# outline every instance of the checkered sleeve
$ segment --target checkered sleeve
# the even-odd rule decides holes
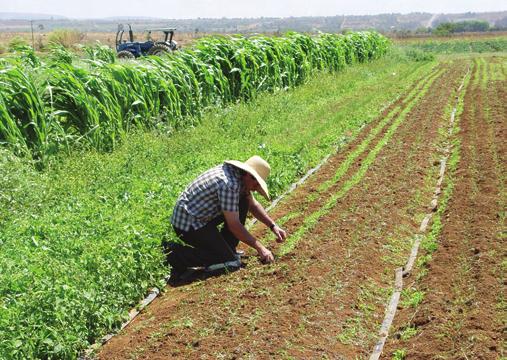
[[[220,206],[222,211],[239,212],[239,208],[240,190],[239,186],[232,184],[225,184],[218,188],[218,193],[217,191]]]

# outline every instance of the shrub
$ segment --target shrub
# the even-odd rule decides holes
[[[482,32],[490,30],[490,25],[487,21],[481,20],[467,20],[469,21],[453,22],[445,22],[438,25],[434,32],[436,35],[443,36],[447,36],[454,33],[467,32]]]
[[[433,53],[425,52],[421,50],[417,49],[409,49],[406,51],[406,55],[410,60],[418,62],[421,61],[431,61],[435,58]]]
[[[454,27],[452,23],[443,23],[439,25],[438,25],[436,29],[432,32],[436,35],[439,36],[448,36],[452,33],[454,32]]]
[[[56,43],[68,48],[72,47],[77,44],[84,39],[84,34],[80,32],[75,30],[61,29],[57,29],[48,34],[48,43]]]
[[[8,46],[8,50],[9,52],[13,52],[23,50],[29,47],[29,43],[24,39],[18,36],[16,36],[9,42]]]

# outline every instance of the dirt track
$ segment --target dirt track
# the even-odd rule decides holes
[[[284,253],[273,266],[260,266],[254,256],[247,258],[245,268],[235,273],[168,290],[118,336],[112,339],[99,354],[100,359],[166,359],[171,357],[208,359],[333,358],[367,357],[374,345],[392,287],[394,269],[405,262],[422,216],[427,212],[438,170],[438,159],[454,96],[468,65],[465,60],[440,65],[415,84],[413,90],[386,109],[380,117],[367,126],[355,140],[328,161],[322,169],[274,209],[273,216],[293,235],[294,247],[285,245],[274,252]],[[457,197],[449,204],[449,217],[442,234],[442,239],[456,239],[447,246],[445,240],[436,252],[428,275],[423,281],[428,288],[428,296],[420,307],[421,315],[440,311],[434,304],[443,301],[442,292],[449,284],[452,268],[446,268],[456,259],[451,253],[471,255],[464,260],[479,269],[467,274],[463,287],[471,280],[476,286],[473,296],[488,292],[490,297],[480,297],[485,312],[471,311],[479,307],[473,301],[464,319],[469,328],[498,316],[496,297],[502,285],[495,276],[506,250],[500,248],[498,210],[498,189],[506,171],[505,144],[497,140],[505,137],[505,103],[491,96],[487,106],[492,109],[484,120],[472,112],[485,113],[481,108],[465,109],[462,131],[464,169],[456,171],[463,180],[456,184]],[[427,340],[411,339],[407,346],[418,352],[434,340],[429,330]],[[495,341],[499,328],[492,325],[480,333],[491,343]],[[480,90],[468,88],[465,104],[474,102]],[[455,241],[466,223],[465,232],[468,242]],[[505,80],[498,80],[497,90],[505,95]],[[484,233],[485,242],[473,241],[476,232]],[[468,144],[475,149],[470,159],[466,155]],[[410,314],[401,313],[398,328]],[[265,234],[261,228],[253,230],[261,237]],[[398,344],[389,344],[389,351],[399,348]],[[467,176],[470,161],[475,165]],[[478,130],[491,135],[479,136]],[[479,191],[472,196],[474,185]],[[432,320],[423,326],[433,326]],[[443,349],[449,344],[442,341]]]

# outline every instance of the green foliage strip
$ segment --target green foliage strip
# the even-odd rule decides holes
[[[0,142],[12,147],[16,154],[28,155],[43,163],[49,156],[72,147],[82,146],[108,152],[133,128],[151,128],[163,123],[173,128],[192,125],[205,108],[253,98],[260,92],[284,90],[306,82],[315,71],[339,71],[349,64],[377,59],[387,51],[390,42],[377,32],[358,32],[345,35],[322,34],[316,37],[295,33],[280,37],[255,36],[248,38],[239,36],[202,38],[193,47],[161,58],[151,57],[136,61],[117,63],[111,53],[101,47],[83,49],[90,59],[77,62],[62,46],[54,45],[51,56],[45,63],[26,48],[18,59],[0,61]]]
[[[331,195],[326,203],[319,209],[305,218],[302,224],[286,242],[281,247],[279,253],[280,256],[286,255],[292,251],[307,232],[311,230],[317,223],[320,218],[328,213],[336,204],[350,190],[361,181],[372,163],[373,163],[379,153],[390,140],[409,113],[427,92],[432,84],[443,73],[439,70],[436,74],[432,74],[419,93],[408,101],[405,108],[402,110],[391,124],[385,134],[376,144],[366,156],[360,167],[335,193]],[[333,181],[335,183],[343,176],[352,162],[345,160],[345,166],[338,169]],[[332,183],[325,183],[322,188],[317,190],[324,191],[332,186]],[[356,156],[356,152],[350,154],[351,159]],[[377,127],[382,127],[386,125],[381,122]],[[375,133],[377,131],[374,127],[371,132]],[[365,139],[365,142],[370,142],[370,139]],[[361,150],[362,146],[358,145]]]

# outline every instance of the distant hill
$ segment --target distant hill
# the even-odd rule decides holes
[[[507,18],[507,11],[502,11],[500,12],[488,12],[480,13],[470,12],[458,14],[440,14],[438,17],[438,22],[455,22],[469,20],[483,20],[487,21],[493,25],[494,25],[499,21]]]
[[[59,20],[66,19],[66,17],[58,15],[45,14],[35,13],[27,13],[5,12],[0,12],[0,20]]]
[[[73,29],[84,32],[115,32],[119,22],[132,24],[135,31],[142,31],[148,28],[161,27],[176,27],[179,32],[232,33],[271,33],[291,31],[310,32],[340,32],[346,30],[353,30],[374,29],[385,32],[400,31],[413,31],[438,26],[441,22],[469,20],[484,20],[489,22],[491,26],[497,25],[505,28],[507,21],[507,11],[495,12],[451,14],[413,13],[405,14],[387,14],[356,16],[346,16],[342,15],[323,17],[254,18],[229,18],[167,19],[144,17],[120,17],[97,19],[69,19],[58,15],[6,13],[0,13],[0,31],[7,32],[22,31],[30,31],[30,20],[35,20],[41,25],[45,32],[60,28]]]
[[[130,16],[117,16],[115,17],[111,17],[101,18],[101,20],[112,21],[119,21],[134,20],[138,20],[159,21],[164,19],[162,18],[156,17],[138,16],[134,17]]]

